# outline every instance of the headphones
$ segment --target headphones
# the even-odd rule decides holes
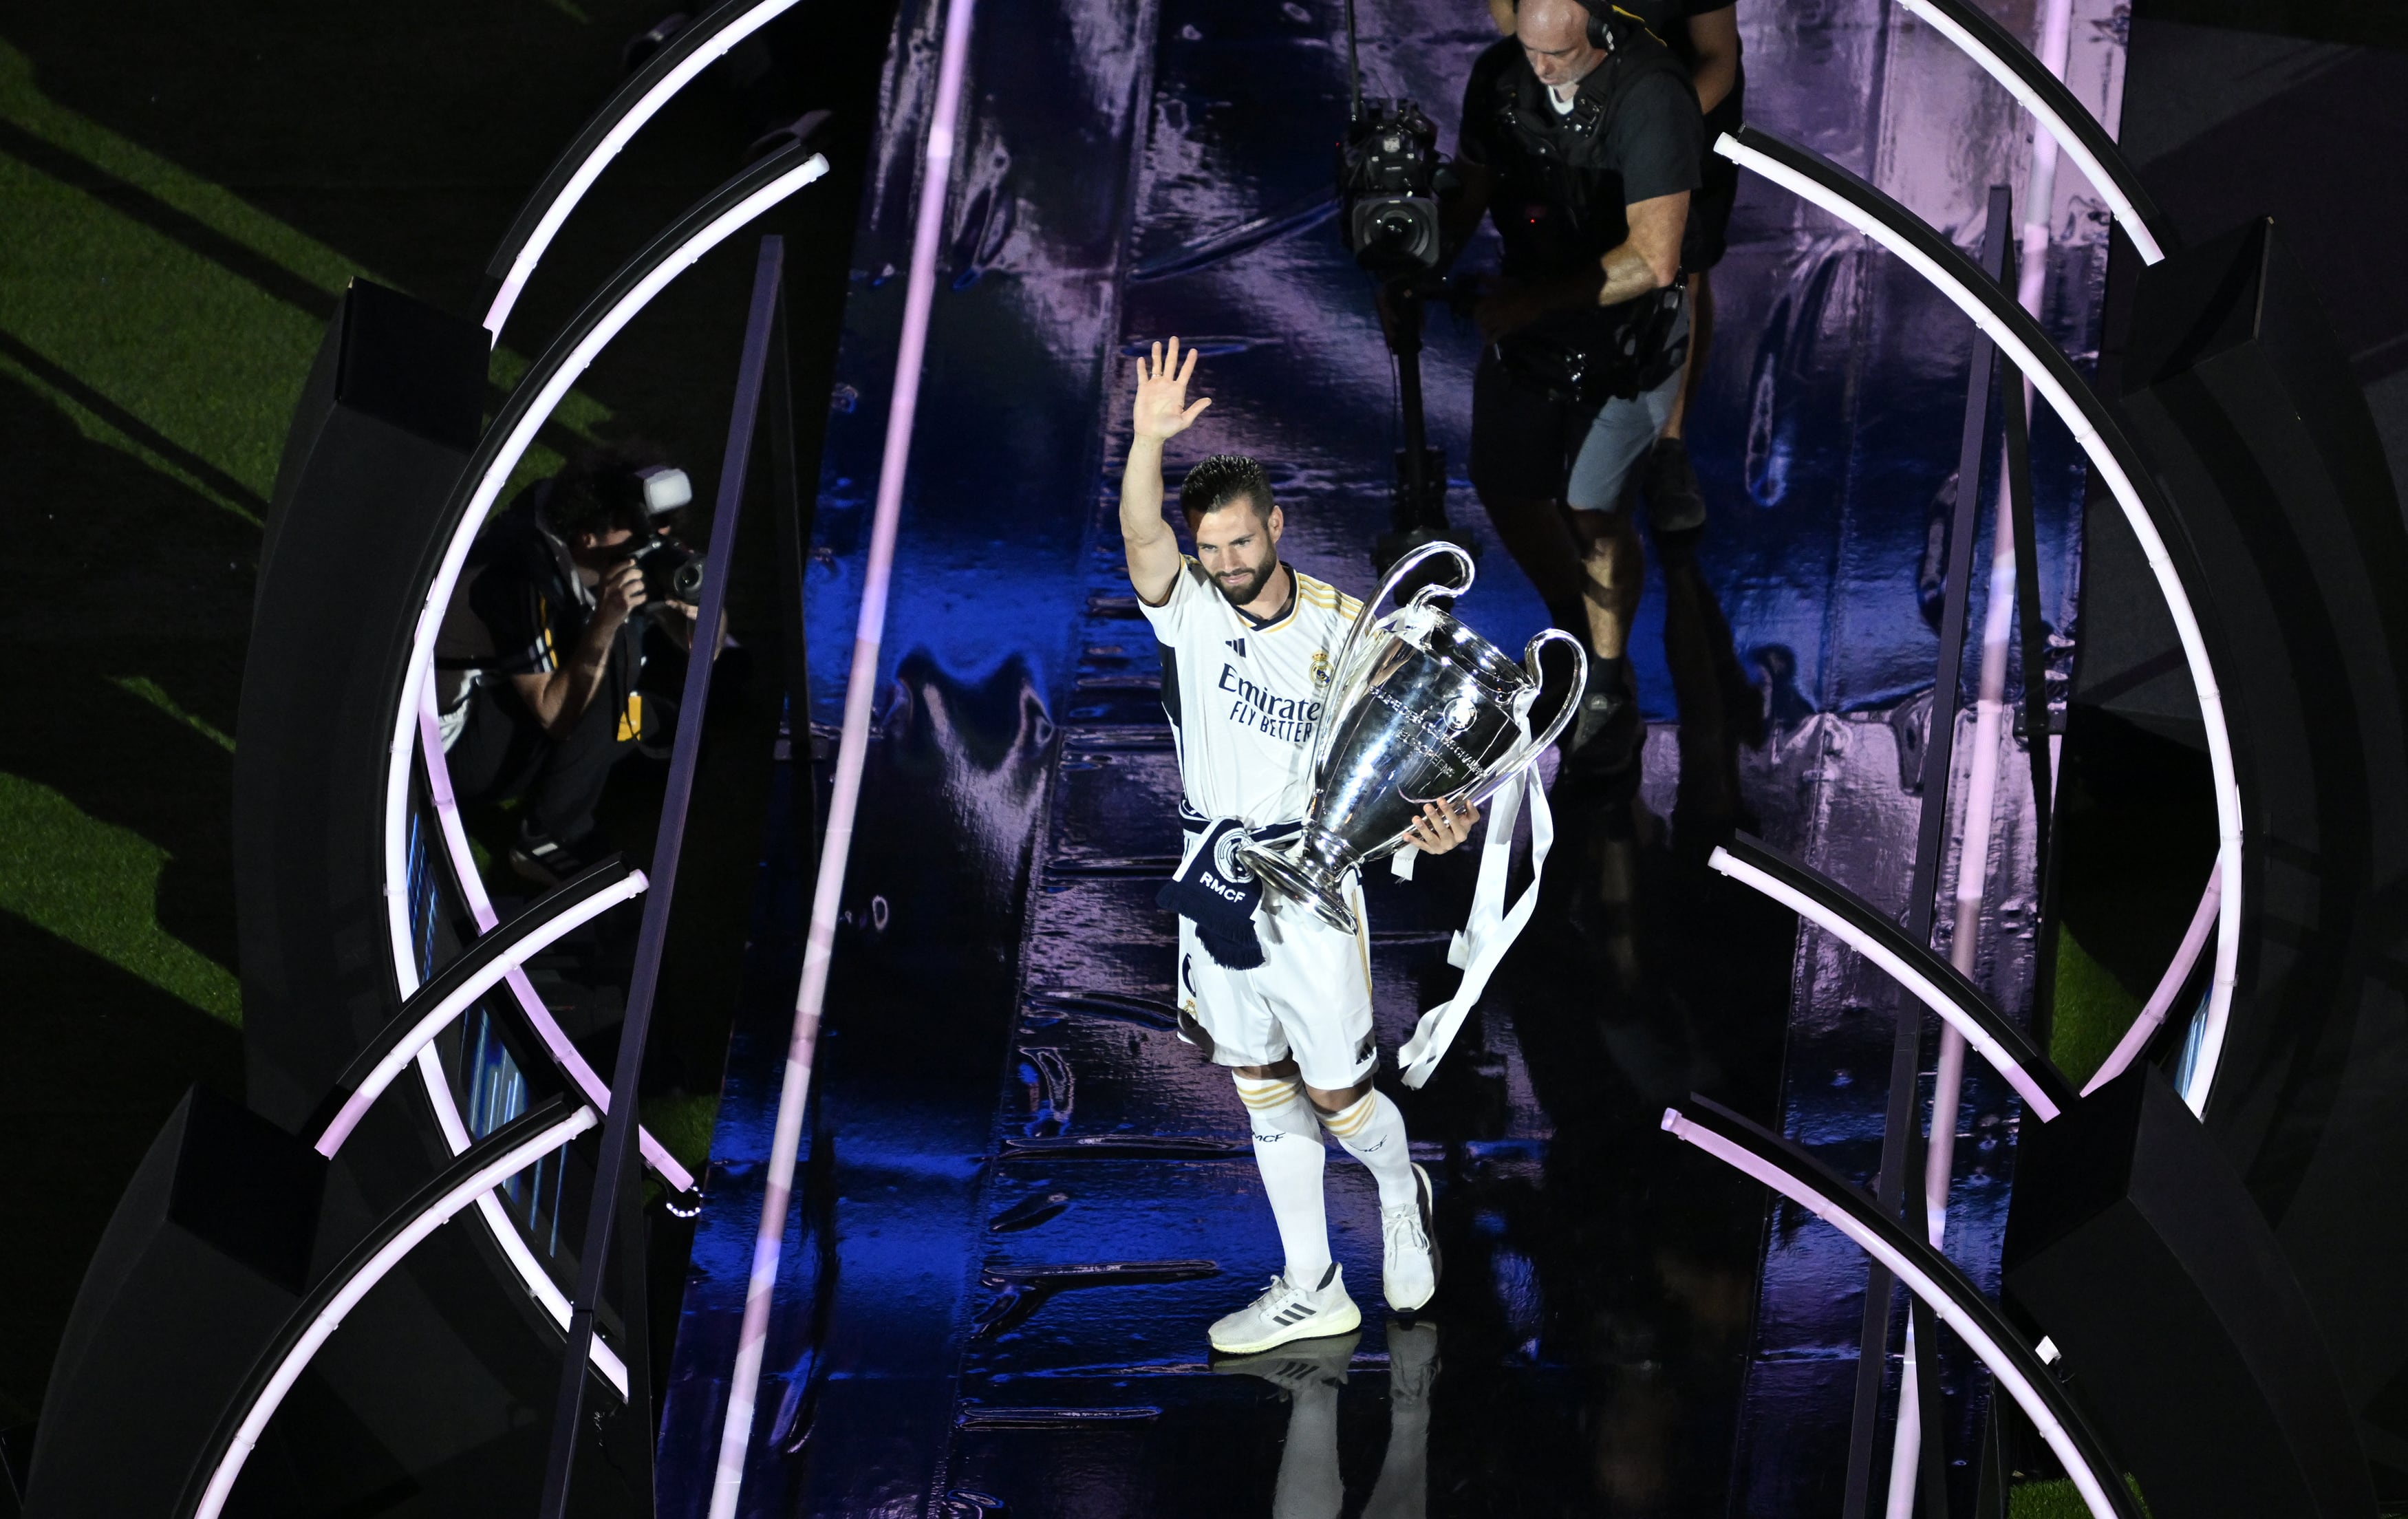
[[[1577,0],[1588,13],[1586,37],[1590,45],[1610,53],[1617,48],[1623,23],[1637,26],[1642,31],[1647,30],[1643,19],[1606,0]]]

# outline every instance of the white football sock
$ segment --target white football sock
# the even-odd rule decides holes
[[[1330,1266],[1324,1193],[1325,1146],[1312,1107],[1298,1083],[1292,1080],[1255,1080],[1238,1075],[1234,1082],[1247,1111],[1255,1156],[1285,1254],[1284,1276],[1291,1284],[1317,1286]]]
[[[1321,1123],[1346,1151],[1373,1172],[1383,1209],[1418,1205],[1418,1190],[1412,1169],[1409,1144],[1399,1108],[1385,1095],[1375,1090],[1340,1112],[1320,1115]]]

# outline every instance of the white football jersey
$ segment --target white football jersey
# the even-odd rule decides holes
[[[1189,822],[1232,816],[1260,827],[1300,819],[1311,799],[1310,764],[1313,738],[1341,646],[1362,604],[1325,582],[1296,570],[1293,606],[1279,621],[1258,627],[1229,602],[1194,558],[1184,556],[1169,595],[1160,608],[1141,605],[1161,647],[1164,703],[1174,733],[1182,781],[1182,816]]]

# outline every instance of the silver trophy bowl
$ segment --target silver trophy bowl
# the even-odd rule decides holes
[[[1312,748],[1313,794],[1300,833],[1276,846],[1246,842],[1235,851],[1236,863],[1264,882],[1274,909],[1284,901],[1307,905],[1329,925],[1352,934],[1358,925],[1343,891],[1346,875],[1389,855],[1404,843],[1426,801],[1453,808],[1477,804],[1538,758],[1575,716],[1585,689],[1586,646],[1560,629],[1548,628],[1530,639],[1519,665],[1432,602],[1457,597],[1473,583],[1474,561],[1457,545],[1438,540],[1399,558],[1359,613],[1339,654]],[[1574,652],[1572,691],[1541,735],[1531,736],[1527,718],[1542,688],[1540,651],[1557,640]],[[1429,584],[1384,619],[1372,623],[1377,608],[1424,562],[1438,554],[1453,555],[1462,572],[1459,585]]]

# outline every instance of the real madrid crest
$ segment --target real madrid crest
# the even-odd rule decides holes
[[[1330,683],[1331,676],[1330,663],[1327,653],[1326,650],[1314,652],[1310,671],[1311,680],[1316,691],[1326,690]]]

